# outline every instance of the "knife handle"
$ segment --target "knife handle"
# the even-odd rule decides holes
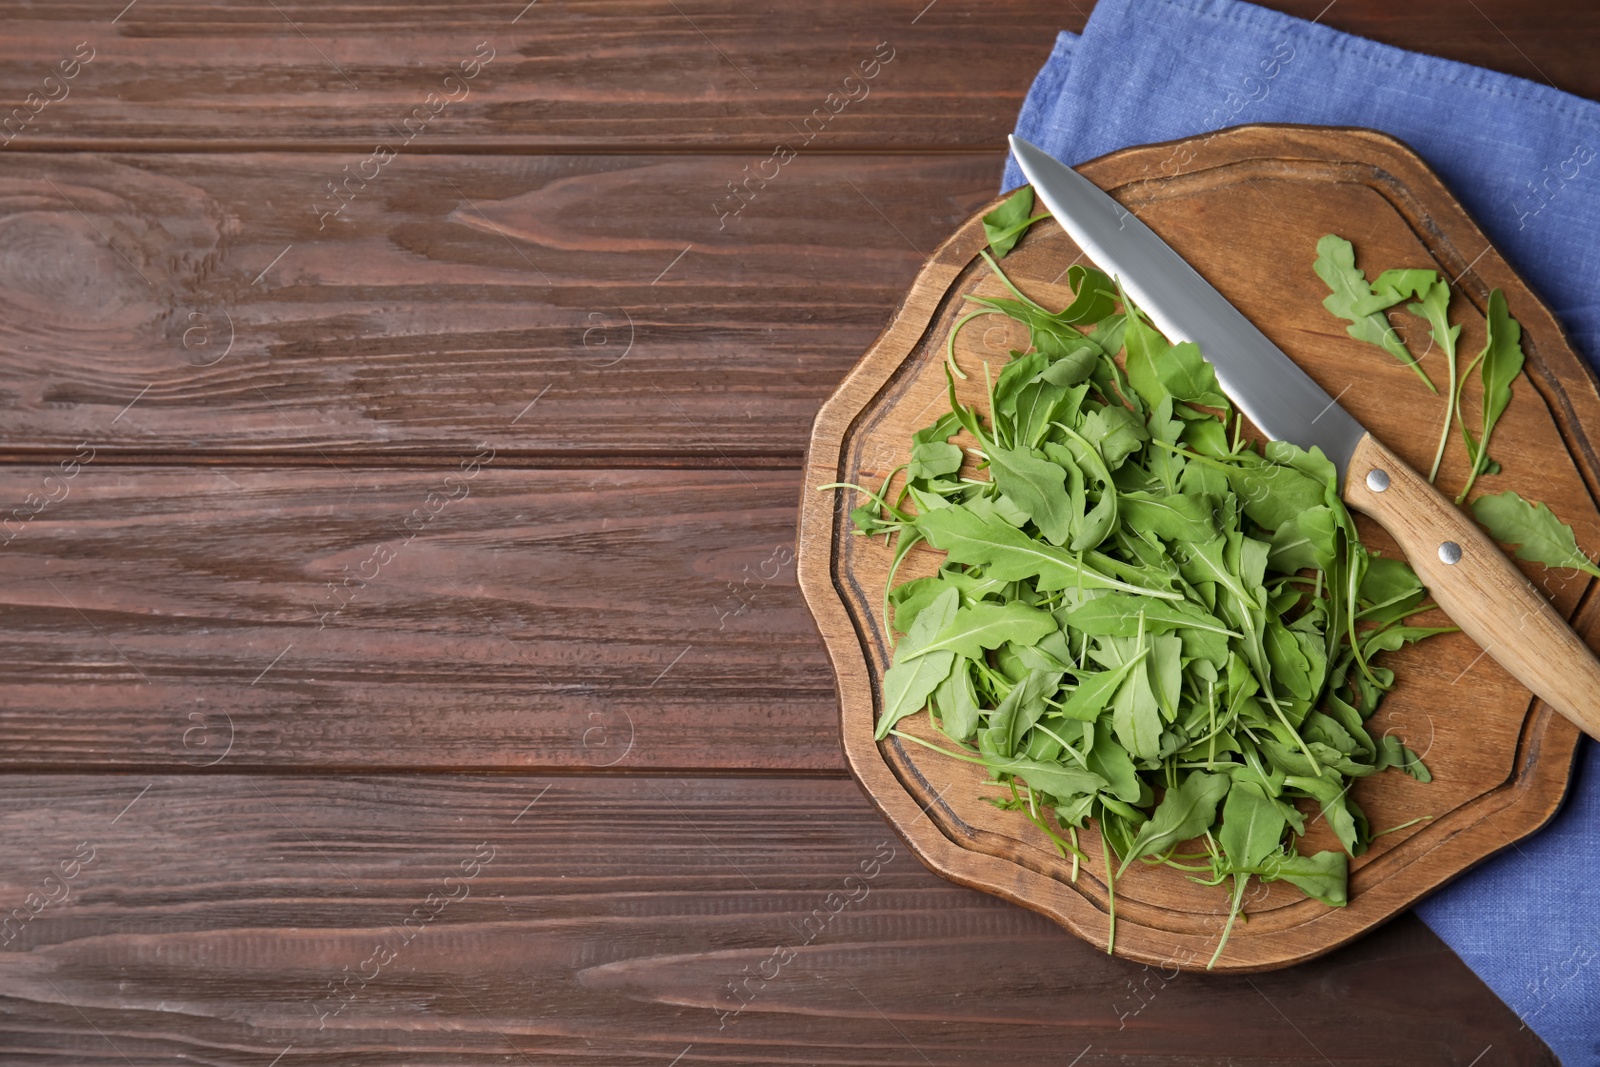
[[[1592,737],[1600,739],[1600,661],[1511,560],[1467,515],[1369,433],[1363,436],[1351,456],[1343,496],[1346,503],[1380,523],[1396,540],[1437,604],[1468,635],[1528,689]]]

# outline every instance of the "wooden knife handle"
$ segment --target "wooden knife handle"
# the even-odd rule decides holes
[[[1393,535],[1436,602],[1460,628],[1532,692],[1591,736],[1600,739],[1600,661],[1502,550],[1471,519],[1369,433],[1360,440],[1349,462],[1343,497],[1349,505],[1379,522]]]

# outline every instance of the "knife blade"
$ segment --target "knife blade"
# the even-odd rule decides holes
[[[1010,148],[1038,197],[1089,259],[1120,282],[1124,290],[1169,341],[1194,341],[1214,367],[1222,389],[1264,434],[1308,448],[1318,446],[1338,468],[1344,502],[1379,522],[1394,536],[1437,603],[1456,624],[1532,692],[1592,736],[1600,740],[1600,661],[1548,602],[1480,528],[1368,431],[1148,226],[1105,191],[1035,146],[1012,136]]]

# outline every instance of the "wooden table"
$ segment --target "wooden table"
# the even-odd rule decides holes
[[[13,111],[0,164],[0,605],[0,1064],[792,1064],[1545,1064],[1551,1055],[1424,925],[1409,916],[1316,964],[1248,978],[1180,977],[1102,956],[1035,915],[925,873],[844,772],[832,676],[795,587],[792,548],[801,454],[813,410],[879,330],[928,251],[997,187],[1005,135],[1057,29],[1081,27],[1088,4],[589,4],[192,5],[150,0],[1,5],[0,97]],[[1297,0],[1277,6],[1346,30],[1600,95],[1600,11],[1588,5]],[[878,62],[868,93],[834,112],[825,100],[861,62]]]

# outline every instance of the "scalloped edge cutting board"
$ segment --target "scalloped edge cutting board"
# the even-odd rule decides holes
[[[1480,493],[1513,489],[1551,504],[1591,555],[1600,547],[1595,451],[1583,427],[1600,432],[1600,399],[1593,376],[1569,346],[1553,317],[1497,253],[1441,182],[1407,146],[1374,131],[1276,125],[1234,128],[1208,137],[1118,151],[1079,168],[1146,221],[1372,431],[1416,468],[1430,465],[1443,407],[1409,371],[1377,348],[1352,340],[1319,303],[1326,291],[1311,269],[1316,238],[1331,231],[1350,238],[1369,277],[1388,267],[1431,267],[1457,281],[1451,316],[1465,324],[1458,349],[1468,358],[1482,347],[1484,310],[1491,287],[1504,288],[1512,313],[1523,325],[1527,367],[1494,441],[1505,474],[1479,481]],[[871,737],[890,646],[880,610],[889,553],[881,541],[852,536],[847,516],[852,494],[812,490],[827,482],[877,480],[908,458],[909,434],[944,411],[943,346],[968,292],[997,292],[998,284],[977,254],[985,243],[979,212],[937,249],[879,338],[820,410],[811,437],[798,539],[799,584],[824,638],[839,684],[843,742],[852,771],[882,813],[929,869],[1040,912],[1102,949],[1108,942],[1108,900],[1097,832],[1079,835],[1093,861],[1075,873],[1023,816],[985,803],[995,792],[980,769],[893,739],[879,745]],[[1436,780],[1425,785],[1393,771],[1358,781],[1352,794],[1378,830],[1427,815],[1432,818],[1382,837],[1352,865],[1349,906],[1330,909],[1281,884],[1252,893],[1216,972],[1261,971],[1315,958],[1394,916],[1474,864],[1536,830],[1556,812],[1569,779],[1579,731],[1530,695],[1459,633],[1403,650],[1384,660],[1402,679],[1368,727],[1397,733],[1423,755]],[[1169,868],[1135,863],[1116,884],[1116,955],[1161,966],[1203,970],[1221,933],[1227,910],[1226,888],[1198,886]],[[1002,264],[1018,285],[1049,307],[1069,301],[1062,275],[1080,252],[1059,227],[1038,223]],[[985,361],[996,371],[1027,336],[986,317],[958,335],[957,358],[971,373],[962,401],[980,398]],[[1600,626],[1588,578],[1526,566],[1593,648]],[[1454,440],[1438,484],[1453,495],[1465,475],[1461,444]],[[900,578],[932,572],[940,556],[923,546],[909,554]],[[1338,847],[1330,832],[1313,823],[1303,849]],[[1428,347],[1421,322],[1401,313],[1392,321],[1416,329],[1413,352]],[[1366,542],[1395,555],[1386,535],[1362,519]],[[1420,359],[1442,382],[1443,357]],[[931,733],[924,714],[906,722]],[[1469,419],[1478,395],[1468,387]]]

